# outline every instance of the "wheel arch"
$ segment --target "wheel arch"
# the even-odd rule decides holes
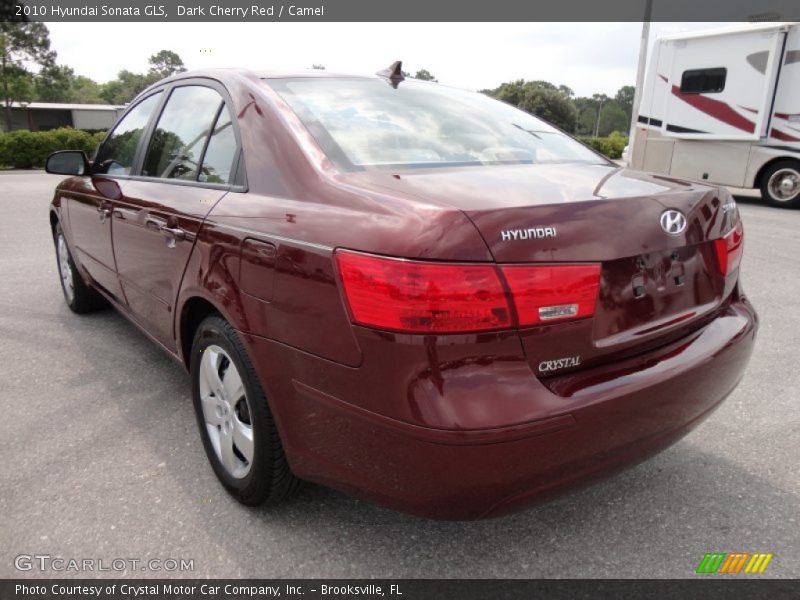
[[[201,295],[194,295],[185,299],[180,310],[180,315],[177,323],[179,348],[181,360],[187,370],[190,369],[191,349],[194,336],[201,322],[210,315],[217,314],[236,327],[227,314],[210,299]]]
[[[800,156],[792,155],[781,155],[770,159],[759,168],[755,176],[752,187],[755,188],[760,188],[762,183],[762,178],[769,168],[779,162],[790,161],[800,165]]]

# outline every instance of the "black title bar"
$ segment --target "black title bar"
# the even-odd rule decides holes
[[[649,10],[650,20],[663,22],[714,21],[800,21],[800,0],[467,0],[296,0],[284,3],[261,0],[104,0],[0,0],[0,20],[60,21],[96,21],[247,22],[263,21],[310,22],[505,22],[542,22],[569,21],[574,22],[643,21]],[[400,27],[397,35],[404,35]]]

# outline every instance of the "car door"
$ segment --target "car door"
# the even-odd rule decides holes
[[[90,183],[80,191],[74,190],[66,194],[70,236],[79,261],[97,285],[120,302],[124,303],[118,282],[112,242],[112,211],[121,194],[120,185],[133,166],[137,150],[151,116],[158,104],[162,94],[157,92],[144,99],[130,109],[114,128],[99,149],[95,161],[95,168]]]
[[[113,245],[120,283],[132,315],[146,330],[171,351],[177,348],[174,332],[174,309],[184,270],[203,220],[212,207],[227,193],[234,181],[239,149],[232,116],[219,87],[180,82],[173,86],[149,137],[137,174],[126,182],[121,199],[115,204]]]

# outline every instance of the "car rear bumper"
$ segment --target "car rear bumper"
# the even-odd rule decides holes
[[[477,519],[514,511],[638,462],[675,442],[700,422],[735,388],[749,359],[757,330],[757,315],[746,300],[737,297],[709,324],[683,339],[641,356],[548,380],[545,385],[528,386],[539,407],[547,407],[540,417],[504,426],[468,429],[427,427],[379,414],[347,401],[345,392],[334,395],[323,385],[333,365],[260,338],[245,336],[265,383],[292,468],[298,476],[346,491],[394,508],[422,516],[441,519]],[[526,388],[509,377],[501,381],[510,394],[518,395]],[[489,415],[496,398],[480,398]],[[308,376],[311,363],[316,365],[315,377]]]

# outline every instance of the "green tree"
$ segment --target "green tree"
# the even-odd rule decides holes
[[[14,102],[29,102],[33,100],[35,95],[35,88],[32,76],[28,73],[21,70],[11,70],[6,81],[4,83],[4,92],[11,101],[6,100],[6,131],[10,131],[10,123],[9,118],[10,108],[10,104]]]
[[[623,132],[627,131],[629,120],[623,108],[616,102],[616,101],[612,100],[604,104],[601,113],[598,133],[602,138],[613,132]]]
[[[635,92],[635,86],[622,86],[617,92],[614,99],[620,107],[624,110],[628,120],[630,123]]]
[[[79,103],[96,104],[101,104],[105,102],[104,98],[101,96],[102,86],[90,78],[78,75],[73,78],[71,84],[71,101]]]
[[[152,83],[151,79],[147,75],[136,73],[126,70],[121,70],[118,74],[117,79],[108,82],[103,85],[100,94],[101,98],[106,102],[110,104],[124,104],[131,101],[136,95]]]
[[[519,106],[522,101],[527,83],[522,79],[501,84],[499,87],[493,90],[484,90],[486,94],[515,106]]]
[[[498,88],[488,93],[496,98],[544,119],[571,134],[575,131],[578,113],[571,99],[551,83],[542,81],[525,82],[523,79],[503,84]]]
[[[563,94],[569,98],[574,98],[575,94],[573,90],[567,86],[562,84],[558,86],[558,90]]]
[[[148,61],[150,65],[149,74],[153,82],[187,70],[182,60],[178,54],[172,51],[164,49],[151,56]]]
[[[427,70],[425,69],[419,69],[414,76],[414,79],[426,81],[438,82],[438,79]]]
[[[542,88],[555,91],[558,90],[558,87],[551,83],[547,81],[541,80],[535,80],[528,83],[531,85]]]
[[[43,102],[69,102],[73,101],[72,88],[72,84],[74,77],[74,71],[69,67],[61,65],[52,64],[42,68],[39,73],[35,78],[35,82],[36,100]]]
[[[577,112],[572,102],[559,91],[538,87],[530,87],[526,91],[519,107],[520,108],[549,122],[569,133],[574,133],[577,119]]]
[[[576,130],[576,134],[587,136],[593,134],[597,116],[597,108],[596,103],[593,99],[585,97],[579,97],[572,100],[577,110],[578,114]]]
[[[31,64],[46,67],[54,63],[55,53],[50,50],[49,32],[46,26],[39,22],[0,22],[0,89],[5,107],[5,123],[7,132],[11,130],[11,107],[13,102],[28,100],[33,92],[31,81],[32,73],[28,70]]]

